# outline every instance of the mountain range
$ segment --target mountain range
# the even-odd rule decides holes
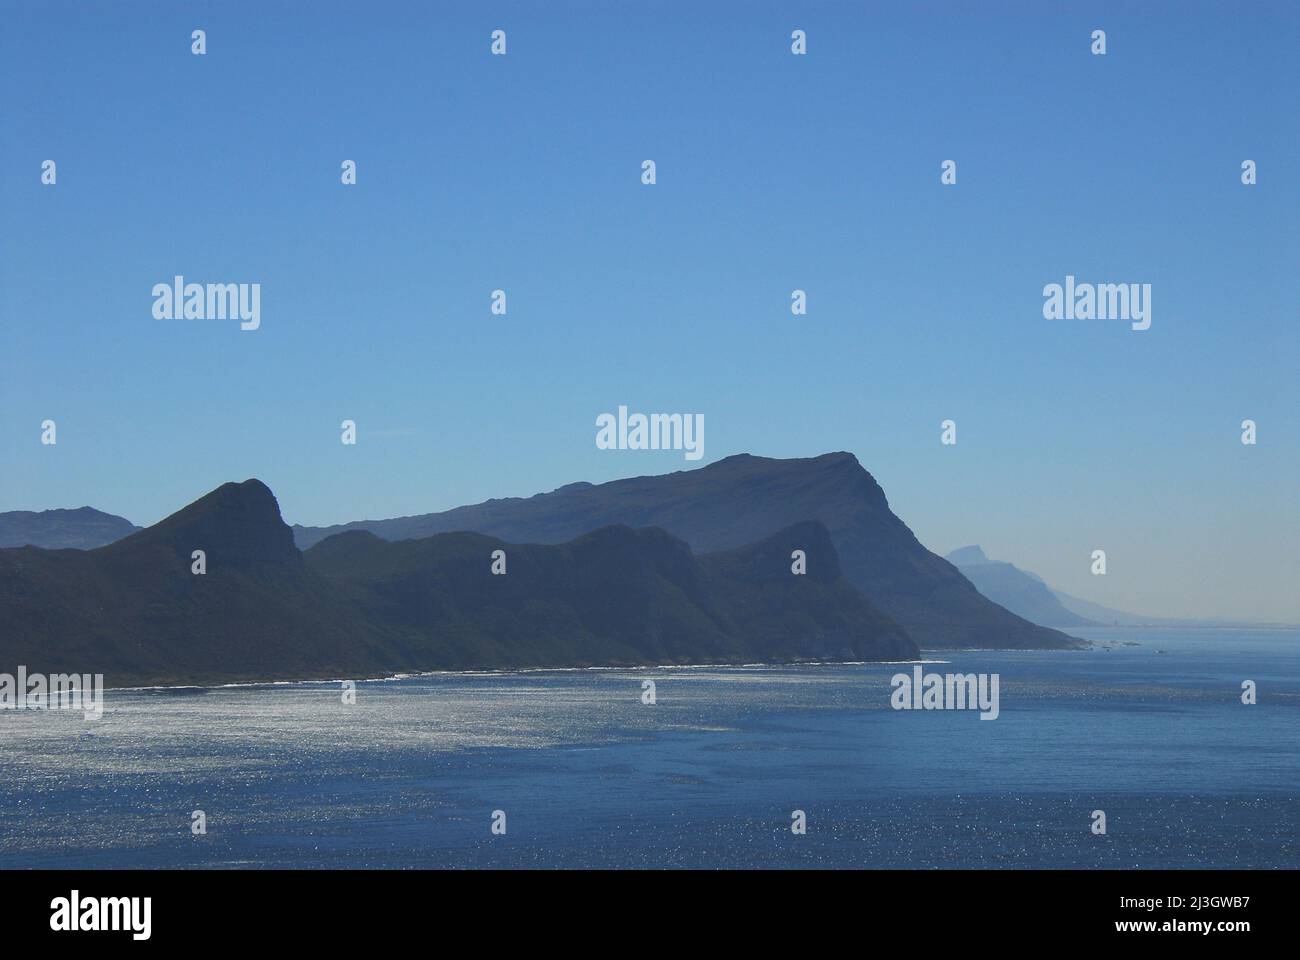
[[[128,520],[87,507],[73,509],[55,509],[38,512],[26,511],[13,511],[0,513],[0,548],[34,545],[54,549],[66,548],[91,549],[113,542],[140,529]]]
[[[1218,619],[1184,619],[1148,616],[1119,610],[1076,597],[1049,585],[1035,573],[1021,569],[1008,562],[990,560],[980,546],[967,546],[951,552],[946,556],[985,596],[1014,613],[1043,625],[1063,628],[1095,626],[1160,627],[1202,628],[1206,627],[1263,628],[1288,625]]]
[[[560,543],[609,524],[659,527],[703,553],[734,549],[804,520],[817,519],[828,529],[846,580],[903,627],[921,648],[1067,648],[1081,643],[1061,632],[1032,623],[985,598],[954,565],[926,549],[889,507],[884,492],[852,454],[840,452],[805,459],[773,459],[741,454],[693,470],[600,483],[575,483],[527,498],[498,499],[437,513],[321,528],[294,526],[295,540],[303,549],[339,532],[363,530],[392,542],[444,532],[473,531],[515,542]]]
[[[880,486],[850,453],[835,453],[792,461],[738,455],[695,470],[595,484],[575,483],[534,497],[493,500],[440,513],[323,528],[287,527],[273,493],[258,480],[226,484],[148,529],[90,510],[0,515],[0,529],[24,529],[42,544],[0,549],[0,662],[45,672],[101,672],[120,685],[385,675],[420,670],[817,660],[899,660],[917,657],[921,648],[1071,648],[1084,642],[1030,621],[988,599],[952,563],[928,551],[890,509]],[[132,532],[92,549],[67,549],[125,531]],[[206,573],[191,572],[195,550],[205,551]],[[807,573],[792,573],[793,552],[803,550]],[[503,553],[507,573],[490,571],[496,551]]]
[[[990,560],[978,545],[960,548],[948,554],[946,559],[959,569],[983,595],[1016,614],[1040,625],[1066,628],[1073,627],[1096,626],[1097,622],[1073,611],[1066,606],[1061,597],[1034,574],[1022,570],[1008,562]]]
[[[398,542],[451,532],[476,532],[506,541],[558,545],[607,526],[660,527],[702,554],[737,549],[814,517],[827,530],[844,578],[920,647],[935,649],[954,647],[1069,647],[1080,643],[1059,630],[1100,625],[1159,627],[1270,626],[1236,621],[1162,618],[1129,613],[1069,595],[1011,563],[991,560],[979,546],[964,547],[940,558],[926,550],[892,512],[875,480],[846,452],[805,459],[780,461],[741,454],[697,470],[595,484],[579,482],[534,497],[491,500],[438,513],[381,520],[358,521],[331,527],[292,527],[293,542],[310,556],[312,546],[339,533],[369,532],[380,541]],[[0,550],[20,546],[87,551],[113,544],[141,530],[128,520],[87,507],[75,509],[0,512]]]
[[[391,543],[360,530],[327,538],[300,552],[270,490],[258,480],[226,484],[153,526],[94,550],[0,548],[0,669],[104,674],[110,686],[380,676],[403,671],[771,661],[915,659],[920,653],[907,632],[845,580],[828,530],[816,521],[801,521],[738,549],[699,555],[663,530],[607,525],[560,545],[515,545],[494,537],[462,532]],[[805,553],[807,574],[791,573],[794,550]],[[493,552],[504,551],[505,574],[492,573]],[[195,550],[203,550],[206,573],[193,573]]]

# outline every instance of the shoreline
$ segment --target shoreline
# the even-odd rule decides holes
[[[1072,636],[1082,644],[1063,647],[1045,647],[933,648],[922,652],[922,658],[914,659],[879,661],[862,660],[854,661],[821,660],[765,662],[761,661],[683,664],[594,665],[570,667],[543,667],[442,669],[422,671],[406,671],[366,676],[228,681],[219,683],[151,683],[135,685],[104,686],[104,691],[162,691],[227,689],[315,684],[364,683],[383,682],[433,676],[507,676],[523,674],[604,671],[682,670],[705,669],[747,669],[831,666],[943,664],[951,660],[923,656],[927,654],[1031,652],[1056,653],[1079,653],[1104,648],[1108,642]],[[1142,629],[1138,628],[1106,628],[1111,629]]]
[[[812,661],[676,664],[650,664],[623,666],[537,667],[491,669],[439,670],[404,672],[376,676],[235,681],[220,683],[149,684],[134,686],[104,686],[104,692],[163,692],[187,690],[210,690],[340,684],[345,682],[362,683],[382,683],[439,676],[470,677],[503,677],[530,674],[683,670],[734,669],[782,669],[800,667],[939,664],[951,663],[949,659],[919,659],[880,661]],[[1078,652],[1074,651],[1048,651],[1053,652]]]

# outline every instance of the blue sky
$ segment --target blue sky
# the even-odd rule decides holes
[[[316,524],[417,513],[564,484],[691,468],[680,453],[596,450],[594,417],[617,408],[705,414],[705,464],[740,451],[787,458],[848,449],[879,479],[897,513],[936,552],[975,542],[1077,595],[1144,613],[1300,620],[1297,275],[1299,17],[1294,4],[455,3],[6,3],[0,6],[0,510],[92,505],[149,524],[224,481],[260,477],[275,490],[288,521]],[[153,319],[151,287],[178,274],[197,282],[261,282],[262,329],[248,333],[229,321]],[[1152,329],[1134,333],[1124,321],[1044,320],[1041,289],[1065,278],[1152,284]],[[490,56],[489,33],[507,30],[508,56]],[[1259,422],[1259,444],[1240,444],[1241,419]],[[1108,576],[1091,576],[1089,554],[1107,549]],[[789,34],[807,30],[809,55],[791,56]],[[58,422],[58,446],[39,444],[43,419]],[[507,290],[508,316],[488,312],[494,288]],[[808,291],[808,316],[789,313],[794,288]],[[1089,54],[1091,30],[1107,31],[1107,56]],[[358,162],[358,185],[339,184],[342,160]],[[939,422],[957,421],[958,444],[941,446]],[[357,446],[339,443],[341,420],[358,423]],[[939,184],[944,159],[958,161],[957,186]],[[1240,184],[1242,160],[1258,162],[1258,185]],[[57,186],[39,182],[44,159],[58,162]],[[194,28],[207,30],[207,55],[190,54]],[[656,160],[658,184],[640,184],[642,160]]]

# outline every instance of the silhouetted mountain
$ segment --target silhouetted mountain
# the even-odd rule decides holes
[[[75,509],[55,509],[38,512],[26,511],[15,511],[0,513],[0,548],[29,545],[53,549],[91,549],[111,543],[139,529],[128,520],[87,507]]]
[[[840,577],[834,549],[822,525],[805,522],[733,553],[696,556],[685,543],[660,530],[609,526],[560,545],[515,545],[476,533],[452,533],[390,543],[360,530],[323,540],[304,555],[308,567],[329,579],[372,620],[401,626],[445,644],[443,666],[460,668],[489,665],[511,667],[613,664],[888,659],[914,658],[919,653],[902,629],[874,608]],[[791,574],[792,550],[807,552],[809,574]],[[506,574],[492,574],[490,558],[495,550],[505,551]]]
[[[227,483],[159,522],[113,545],[118,550],[129,548],[137,550],[149,545],[159,545],[188,556],[197,548],[218,556],[228,565],[243,565],[259,563],[299,563],[300,555],[294,543],[291,530],[282,520],[277,500],[269,488],[259,480],[251,479],[241,484]]]
[[[984,596],[1012,612],[1036,624],[1051,627],[1078,627],[1095,625],[1095,622],[1072,612],[1064,606],[1055,593],[1036,575],[1019,569],[1010,563],[990,560],[979,546],[967,546],[949,553],[947,557],[975,586]]]
[[[778,460],[739,454],[697,470],[593,484],[573,484],[529,498],[499,499],[434,514],[321,528],[295,527],[295,540],[303,548],[344,530],[365,530],[391,541],[469,530],[518,542],[559,543],[608,524],[660,527],[702,553],[738,548],[806,519],[818,519],[829,531],[847,581],[861,590],[872,604],[901,624],[921,647],[1058,648],[1078,645],[1080,641],[1020,618],[986,599],[954,566],[927,550],[890,510],[883,491],[850,453],[833,453],[810,459]]]
[[[258,480],[221,487],[148,529],[96,550],[0,549],[0,671],[104,673],[110,685],[376,676],[411,670],[843,659],[907,659],[918,654],[905,632],[843,581],[829,534],[818,524],[802,523],[750,547],[713,557],[696,557],[684,543],[659,530],[601,529],[565,545],[514,545],[479,535],[463,533],[391,544],[359,531],[328,539],[304,555],[298,552],[272,493]],[[807,551],[808,575],[790,574],[790,552]],[[507,575],[491,574],[491,552],[506,550]],[[191,573],[195,550],[205,551],[206,574]]]
[[[103,672],[109,683],[232,681],[292,677],[325,677],[399,669],[406,660],[394,639],[364,623],[325,583],[305,569],[269,489],[257,480],[225,485],[158,524],[91,552],[32,548],[0,549],[0,670],[12,670],[18,663],[38,672]],[[206,575],[191,573],[194,550],[206,551]]]

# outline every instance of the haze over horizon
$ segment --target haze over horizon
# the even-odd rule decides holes
[[[0,81],[18,91],[0,120],[0,511],[90,506],[148,526],[225,482],[259,477],[277,494],[287,521],[315,525],[410,515],[589,482],[699,468],[735,453],[800,458],[846,449],[879,481],[895,513],[938,555],[972,543],[1080,598],[1151,616],[1300,622],[1299,351],[1293,284],[1300,240],[1287,197],[1300,156],[1293,106],[1300,28],[1288,4],[1259,3],[1248,16],[1208,3],[1100,4],[1085,12],[1039,7],[836,9],[821,4],[723,3],[659,18],[654,7],[605,9],[588,4],[337,8],[190,7],[147,2],[116,10],[53,1],[0,14]],[[150,288],[179,274],[195,282],[260,282],[263,324],[254,332],[222,320],[155,320]],[[1042,287],[1066,278],[1152,284],[1153,324],[1043,319]],[[623,404],[640,411],[704,414],[704,454],[597,450],[595,417]],[[509,56],[489,56],[488,35],[508,30]],[[808,56],[789,55],[792,28],[808,31]],[[1088,34],[1107,30],[1107,56],[1089,55]],[[790,315],[791,290],[808,291],[808,315]],[[1108,575],[1090,575],[1090,552],[1107,550]],[[939,185],[940,162],[958,162],[957,185]],[[190,54],[190,31],[207,30],[208,54]],[[358,444],[339,444],[341,420],[357,421]],[[940,445],[940,421],[956,420],[958,444]],[[489,313],[491,290],[508,292],[507,315]],[[40,163],[58,161],[57,186],[40,184]],[[44,419],[58,421],[58,445],[39,443]],[[339,184],[342,160],[357,161],[357,185]],[[1258,444],[1239,442],[1244,418],[1258,422]],[[1258,185],[1241,185],[1240,163],[1258,163]],[[640,163],[655,159],[659,182],[642,186]]]

